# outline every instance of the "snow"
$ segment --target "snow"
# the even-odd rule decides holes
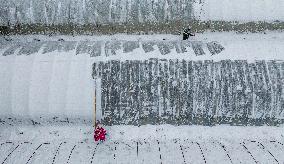
[[[138,127],[136,126],[124,126],[119,125],[107,127],[107,130],[110,137],[109,139],[120,141],[127,140],[158,140],[162,141],[173,140],[178,138],[184,140],[188,139],[189,140],[211,140],[209,139],[216,140],[220,139],[223,140],[229,139],[242,140],[263,140],[267,139],[278,140],[283,140],[284,134],[283,127],[274,127],[262,126],[258,127],[250,126],[245,127],[243,126],[237,126],[219,125],[211,127],[207,126],[189,126],[159,125],[147,125]]]
[[[54,36],[50,37],[42,35],[18,35],[12,36],[13,42],[11,43],[24,42],[33,42],[34,37],[44,41],[56,41],[63,38],[66,41],[77,41],[75,42],[84,41],[92,45],[97,42],[101,42],[104,44],[111,42],[140,41],[140,48],[136,49],[131,53],[123,53],[122,49],[118,50],[117,55],[106,56],[105,52],[103,47],[101,56],[94,59],[103,61],[116,59],[123,60],[131,60],[155,58],[176,59],[199,60],[212,60],[217,61],[229,59],[246,60],[250,61],[259,60],[283,60],[283,55],[281,55],[284,49],[283,45],[284,41],[284,33],[275,31],[277,32],[255,33],[249,33],[237,34],[233,32],[224,32],[222,33],[218,32],[214,33],[210,32],[206,32],[202,34],[199,34],[195,37],[191,38],[191,41],[196,42],[200,42],[203,44],[215,41],[225,47],[224,51],[217,55],[211,55],[207,48],[203,48],[206,54],[207,55],[195,56],[191,50],[187,53],[178,53],[173,50],[168,55],[162,55],[159,51],[158,47],[154,46],[155,50],[149,53],[145,53],[141,47],[142,42],[150,43],[148,42],[162,42],[166,43],[175,42],[180,42],[181,37],[177,35],[131,35],[119,34],[107,36],[104,35],[100,36],[68,36]],[[3,51],[7,49],[6,48],[0,49],[0,55]],[[67,54],[74,54],[74,50]]]
[[[70,124],[66,126],[9,126],[5,127],[1,126],[0,137],[0,162],[9,163],[45,163],[126,163],[191,163],[224,163],[254,163],[254,161],[261,163],[284,163],[283,155],[284,151],[283,143],[284,141],[284,134],[283,127],[247,127],[217,126],[213,127],[195,126],[148,125],[139,127],[129,126],[118,126],[106,127],[108,134],[106,142],[95,143],[92,137],[93,129],[91,126],[75,125]]]
[[[197,19],[204,21],[230,21],[234,22],[238,21],[241,22],[264,21],[270,22],[277,21],[284,21],[284,12],[283,14],[284,2],[281,0],[272,0],[274,1],[268,0],[200,0],[201,3],[194,3],[194,14]]]

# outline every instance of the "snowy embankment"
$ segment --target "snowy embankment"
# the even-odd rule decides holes
[[[45,124],[52,121],[59,122],[67,122],[71,121],[76,122],[76,118],[84,118],[77,122],[87,122],[91,125],[93,112],[93,101],[95,86],[92,76],[92,64],[97,61],[106,62],[112,60],[126,61],[127,60],[147,60],[151,58],[166,59],[176,59],[190,61],[196,61],[211,60],[215,62],[222,60],[243,60],[253,65],[258,60],[264,60],[268,63],[273,59],[275,64],[284,60],[282,53],[284,50],[284,37],[283,33],[273,32],[274,33],[259,34],[207,33],[196,36],[190,42],[181,42],[178,36],[169,35],[137,36],[113,35],[115,36],[79,36],[75,37],[65,36],[56,36],[52,37],[42,36],[15,36],[7,37],[6,40],[1,38],[0,61],[1,68],[0,73],[1,77],[0,82],[0,103],[1,115],[6,117],[3,119],[9,121],[8,116],[14,117],[21,116],[14,122],[19,122],[20,118],[30,118],[37,122],[41,122]],[[275,67],[266,67],[275,71],[271,74],[271,78],[277,81],[272,83],[278,85],[271,85],[270,81],[265,81],[265,85],[259,85],[260,90],[247,90],[253,93],[251,96],[253,101],[261,102],[261,98],[265,98],[261,93],[265,93],[271,96],[271,99],[266,99],[266,107],[260,104],[253,109],[254,114],[259,118],[269,115],[278,118],[283,118],[282,106],[283,96],[282,92],[276,92],[277,88],[281,90],[283,87],[283,66],[276,64]],[[101,110],[106,108],[101,106],[100,90],[98,90],[97,95],[98,120],[105,114]],[[223,47],[222,51],[217,51],[219,46],[215,47],[216,49],[210,51],[209,46],[212,41]],[[265,69],[258,78],[265,77]],[[260,113],[257,112],[259,107],[265,109]],[[150,43],[150,49],[142,45]],[[202,88],[196,86],[196,91],[201,91]],[[202,100],[198,101],[197,106],[202,105]],[[272,86],[270,92],[265,86]],[[180,45],[185,47],[180,51]],[[252,83],[261,84],[254,80]],[[58,41],[58,39],[63,39],[66,41]],[[130,97],[134,95],[129,91]],[[233,87],[238,90],[242,91],[242,89]],[[198,108],[195,112],[201,112]],[[256,69],[264,70],[260,67]],[[34,41],[35,38],[40,41]],[[238,104],[240,107],[244,104]],[[178,44],[178,48],[174,46]]]

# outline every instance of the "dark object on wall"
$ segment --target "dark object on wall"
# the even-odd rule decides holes
[[[183,40],[188,40],[190,36],[195,36],[195,34],[193,34],[191,28],[189,27],[187,28],[183,31]]]
[[[0,26],[0,34],[3,35],[7,35],[9,32],[9,27],[7,26]]]

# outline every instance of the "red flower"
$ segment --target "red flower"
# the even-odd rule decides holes
[[[95,132],[94,137],[95,141],[100,141],[98,140],[102,141],[105,141],[106,131],[104,128],[97,126],[95,130]]]

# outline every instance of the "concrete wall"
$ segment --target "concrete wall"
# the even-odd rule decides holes
[[[276,125],[284,118],[284,96],[283,92],[284,66],[282,52],[283,48],[282,43],[269,40],[265,42],[245,42],[242,37],[240,42],[234,41],[233,47],[229,42],[224,47],[218,42],[176,41],[147,41],[143,40],[135,41],[110,40],[82,41],[75,40],[71,41],[30,41],[26,42],[14,41],[6,41],[1,37],[0,47],[0,123],[14,121],[23,122],[24,118],[33,119],[37,118],[37,122],[54,122],[54,118],[70,118],[84,118],[91,124],[93,115],[93,100],[96,89],[97,106],[97,119],[101,119],[107,124],[132,124],[136,125],[169,123],[174,124],[200,124],[209,125],[221,123],[264,125],[262,124]],[[24,37],[26,41],[32,38]],[[234,58],[238,60],[225,60]],[[9,117],[17,117],[10,120]]]
[[[284,62],[272,61],[258,61],[250,63],[244,60],[235,61],[227,60],[218,62],[208,61],[165,60],[158,59],[128,61],[122,62],[117,60],[105,62],[98,62],[93,65],[93,75],[98,81],[97,90],[99,90],[101,114],[104,121],[109,124],[134,124],[138,125],[150,123],[155,124],[171,123],[172,124],[200,124],[209,125],[218,123],[228,123],[244,125],[249,124],[254,124],[258,125],[270,122],[277,121],[284,118],[284,96],[283,92],[284,66]]]
[[[66,115],[70,116],[75,115],[92,117],[93,111],[93,106],[94,82],[92,78],[92,66],[94,58],[100,58],[113,57],[131,53],[135,50],[141,51],[141,53],[154,53],[161,56],[167,55],[174,51],[175,47],[180,47],[179,54],[191,53],[196,56],[206,56],[215,55],[221,52],[224,48],[220,45],[216,43],[186,42],[177,41],[173,42],[165,41],[156,42],[124,41],[48,41],[16,42],[8,42],[1,38],[0,43],[0,111],[0,115],[22,115],[26,116],[53,115]],[[158,50],[154,49],[158,45]]]
[[[200,32],[207,30],[218,31],[252,31],[254,32],[268,30],[283,30],[284,12],[283,13],[284,4],[283,0],[190,0],[0,0],[0,32],[4,34],[13,33],[64,33],[68,34],[85,33],[101,33],[105,34],[118,33],[147,33],[151,32],[158,33],[176,33],[190,24],[194,27],[195,31]]]
[[[0,115],[8,115],[28,117],[51,116],[74,116],[78,117],[85,116],[92,118],[94,85],[91,76],[91,64],[88,55],[72,55],[62,52],[60,53],[50,53],[35,55],[18,55],[0,56],[0,63],[1,68],[0,75]]]
[[[0,25],[29,24],[43,24],[47,25],[70,24],[133,24],[153,22],[163,23],[172,21],[189,22],[193,19],[204,21],[217,21],[284,21],[284,12],[283,14],[284,2],[281,0],[198,0],[0,0],[1,5],[0,10]]]
[[[133,24],[151,22],[166,22],[174,20],[184,20],[188,21],[192,18],[193,14],[192,6],[193,2],[192,0],[167,0],[169,1],[161,0],[1,0],[0,25],[17,24],[17,23],[24,24],[44,24],[48,25],[69,24],[124,24],[122,23]]]

